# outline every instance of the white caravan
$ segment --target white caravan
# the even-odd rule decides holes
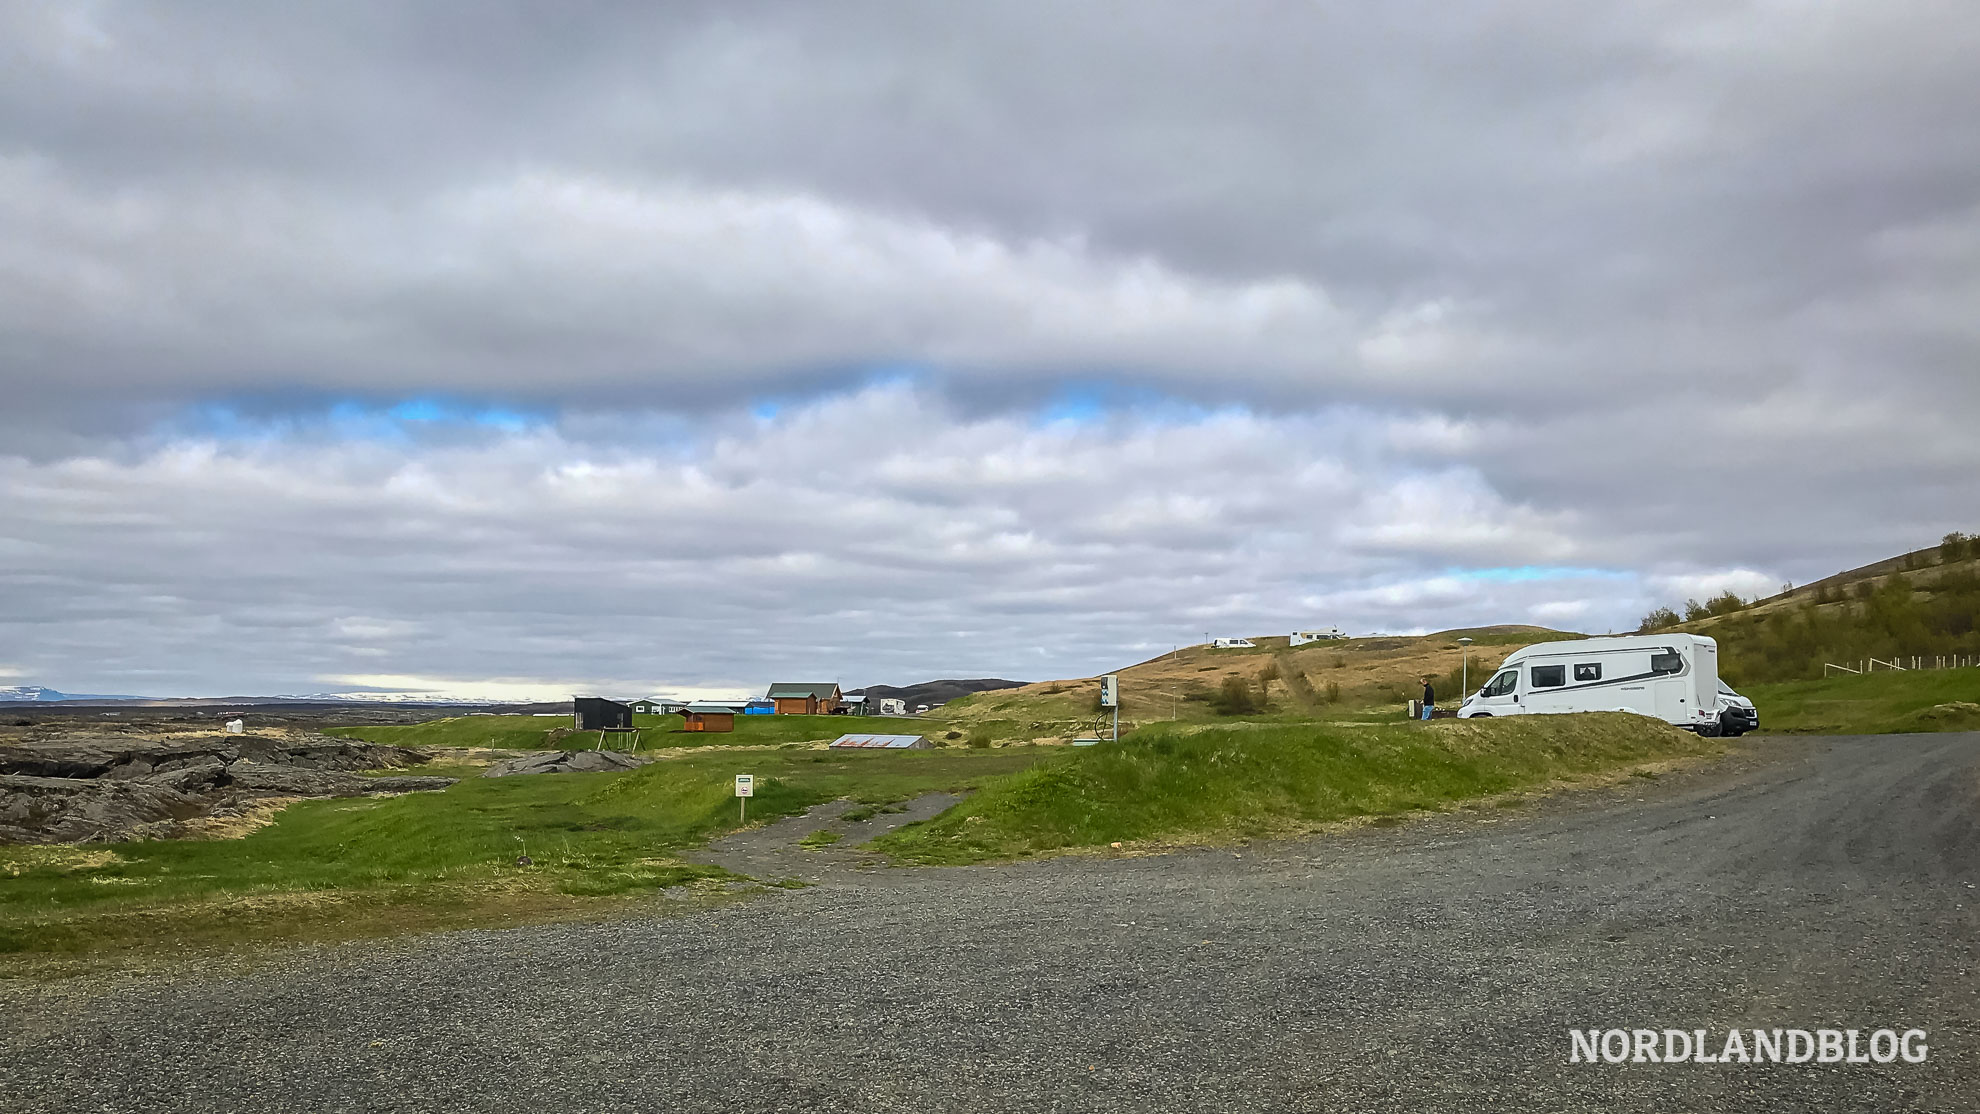
[[[1290,646],[1295,647],[1322,640],[1339,640],[1348,638],[1347,634],[1339,628],[1327,628],[1322,630],[1310,631],[1297,631],[1292,633],[1290,639]]]
[[[1514,651],[1480,690],[1466,699],[1458,714],[1461,718],[1599,711],[1627,711],[1655,718],[1713,737],[1722,731],[1716,642],[1711,637],[1673,633],[1541,643]]]
[[[1256,645],[1248,638],[1228,637],[1213,638],[1211,648],[1251,648]]]

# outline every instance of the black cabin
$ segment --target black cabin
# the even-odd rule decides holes
[[[633,728],[632,710],[629,705],[601,698],[574,698],[574,727],[581,731],[626,730]]]

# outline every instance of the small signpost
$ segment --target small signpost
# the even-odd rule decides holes
[[[750,774],[737,774],[735,780],[735,794],[739,801],[739,821],[746,822],[746,809],[747,799],[753,796],[754,782],[754,776]]]
[[[1118,728],[1119,718],[1119,680],[1117,675],[1110,674],[1101,676],[1101,691],[1100,702],[1102,707],[1112,709],[1112,725],[1111,738],[1118,742],[1119,734]]]

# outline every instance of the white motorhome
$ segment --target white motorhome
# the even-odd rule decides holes
[[[1465,700],[1458,714],[1462,718],[1597,711],[1626,711],[1656,718],[1710,737],[1722,733],[1717,643],[1711,637],[1673,633],[1541,643],[1511,653],[1484,686]]]
[[[1323,640],[1337,640],[1349,638],[1347,634],[1338,627],[1311,631],[1296,631],[1291,634],[1289,646],[1295,647]]]
[[[1211,648],[1252,648],[1256,644],[1247,638],[1231,637],[1221,637],[1212,639]]]

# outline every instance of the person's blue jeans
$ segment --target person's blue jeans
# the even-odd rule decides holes
[[[1431,720],[1434,709],[1434,705],[1425,701],[1422,706],[1422,712],[1421,719],[1425,721]]]

